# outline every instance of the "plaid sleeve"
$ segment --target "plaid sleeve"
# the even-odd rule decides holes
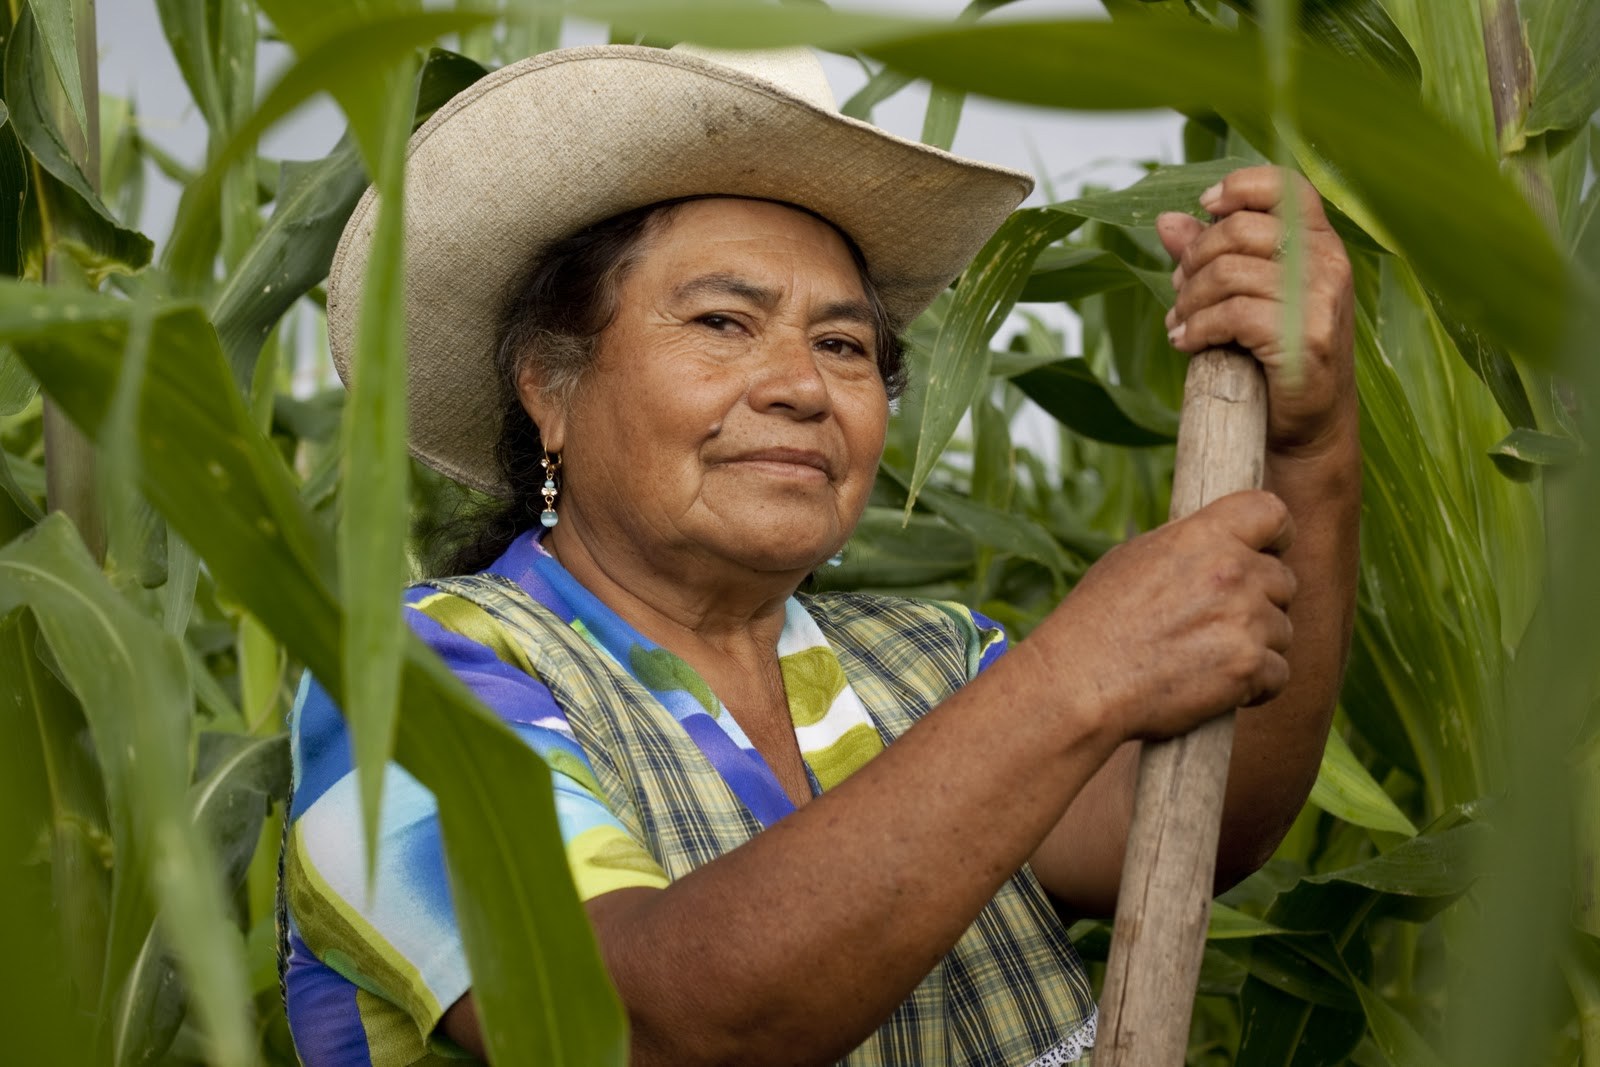
[[[967,671],[969,681],[994,663],[1008,648],[1008,637],[1003,627],[985,615],[965,605],[951,601],[935,601],[934,604],[953,619],[966,639]]]
[[[429,1043],[442,1014],[470,987],[470,975],[450,899],[434,796],[397,764],[385,769],[376,874],[369,893],[363,833],[348,733],[329,693],[307,675],[291,718],[294,788],[284,877],[294,944],[354,987],[352,1003],[360,1007],[363,992],[369,1002],[354,1020],[343,1010],[344,1025],[365,1026],[367,1043],[377,1038],[369,1004],[372,996],[401,1008],[416,1028],[403,1036],[408,1047]],[[603,800],[589,763],[545,686],[482,627],[494,622],[466,601],[424,588],[406,594],[407,623],[442,657],[448,666],[550,766],[560,828],[580,900],[628,886],[665,887],[668,877],[641,844],[629,836]],[[290,959],[290,1017],[302,1055],[318,1035],[301,1035],[315,1020],[295,1017],[294,960]]]

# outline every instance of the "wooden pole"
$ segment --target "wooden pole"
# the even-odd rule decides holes
[[[1232,744],[1234,715],[1230,712],[1177,739],[1144,743],[1105,984],[1101,1000],[1103,1015],[1094,1061],[1102,1067],[1172,1067],[1183,1063],[1208,920],[1224,792]],[[1193,357],[1188,370],[1180,424],[1170,516],[1176,520],[1227,494],[1263,486],[1267,388],[1259,364],[1248,353],[1214,348]]]

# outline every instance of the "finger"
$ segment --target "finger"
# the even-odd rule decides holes
[[[1326,230],[1331,228],[1319,194],[1304,177],[1273,166],[1257,166],[1234,171],[1202,194],[1200,200],[1202,207],[1219,218],[1241,210],[1263,211],[1281,215],[1287,181],[1292,181],[1299,220],[1308,229]]]
[[[1181,212],[1165,212],[1158,215],[1156,223],[1156,232],[1167,252],[1176,261],[1181,260],[1186,248],[1207,229],[1206,225],[1198,219]]]
[[[1264,614],[1260,626],[1260,641],[1265,648],[1280,654],[1287,654],[1292,645],[1294,626],[1289,616],[1284,610],[1273,610]]]
[[[1211,521],[1219,522],[1252,552],[1282,552],[1292,543],[1294,534],[1293,518],[1286,504],[1275,494],[1265,490],[1245,490],[1222,497],[1196,512],[1196,516],[1205,516]]]
[[[1266,597],[1276,608],[1286,611],[1292,604],[1297,591],[1298,581],[1292,569],[1277,559],[1270,556],[1263,556],[1263,562],[1269,565],[1262,570],[1262,589]]]
[[[1248,349],[1265,363],[1282,351],[1283,305],[1280,301],[1253,296],[1234,296],[1195,310],[1169,331],[1169,342],[1179,350],[1193,354],[1208,348],[1236,343]]]
[[[1252,707],[1267,703],[1281,693],[1287,686],[1290,679],[1290,670],[1288,662],[1284,655],[1274,650],[1268,650],[1263,654],[1260,665],[1251,680],[1253,693],[1239,706]]]
[[[1227,253],[1209,262],[1201,271],[1189,278],[1178,292],[1177,299],[1167,318],[1166,324],[1169,330],[1201,309],[1220,303],[1234,297],[1253,297],[1276,302],[1281,301],[1283,292],[1283,270],[1279,264],[1255,256]]]
[[[1174,286],[1181,288],[1186,280],[1197,275],[1211,262],[1222,255],[1238,254],[1270,259],[1274,257],[1284,233],[1283,223],[1268,213],[1246,211],[1234,214],[1203,230],[1183,248],[1178,268],[1173,277]]]

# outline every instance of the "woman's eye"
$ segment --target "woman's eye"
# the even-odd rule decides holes
[[[726,315],[713,313],[700,316],[695,321],[717,332],[727,332],[738,325],[734,319]]]
[[[834,354],[849,356],[861,356],[866,355],[865,347],[854,341],[844,338],[833,337],[835,338],[825,338],[818,342],[819,347]]]

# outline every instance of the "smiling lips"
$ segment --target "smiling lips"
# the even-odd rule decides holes
[[[735,464],[756,465],[787,476],[810,478],[809,471],[817,471],[831,480],[832,474],[827,458],[820,452],[794,448],[768,448],[740,455],[724,462]]]

